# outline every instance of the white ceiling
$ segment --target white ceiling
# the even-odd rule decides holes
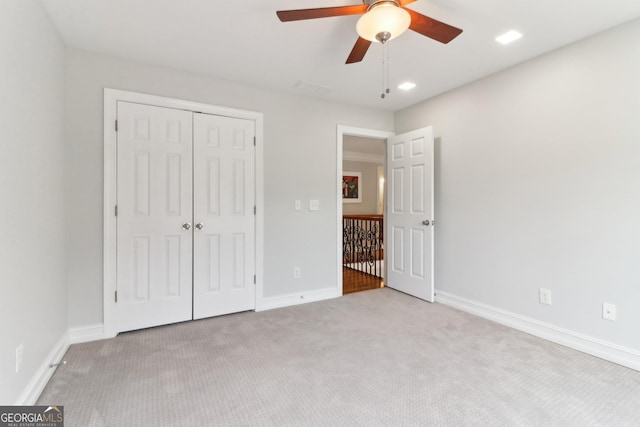
[[[67,45],[161,66],[165,66],[279,91],[305,93],[292,87],[299,81],[329,88],[329,92],[316,96],[326,99],[391,111],[397,110],[567,44],[640,16],[640,0],[419,0],[408,7],[465,31],[447,46],[410,31],[389,42],[390,56],[391,94],[384,100],[379,97],[382,90],[382,47],[374,43],[361,63],[344,65],[356,39],[355,26],[358,16],[347,16],[283,23],[276,18],[276,10],[298,9],[359,4],[359,0],[42,0]],[[511,45],[501,46],[493,39],[510,29],[519,30],[525,36]],[[407,79],[418,85],[412,92],[402,92],[396,89],[397,84]]]

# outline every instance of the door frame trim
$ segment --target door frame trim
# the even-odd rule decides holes
[[[336,223],[337,263],[337,276],[336,281],[337,291],[337,295],[343,296],[343,280],[342,265],[343,267],[342,244],[343,233],[342,226],[343,209],[342,202],[342,174],[343,152],[343,140],[344,136],[351,136],[380,139],[384,140],[386,146],[386,139],[396,134],[394,132],[348,126],[344,125],[337,125],[336,158],[337,158],[336,169],[336,202],[337,210]],[[386,148],[384,162],[386,168]],[[385,191],[385,200],[387,196],[387,191]],[[386,212],[387,202],[384,204]]]
[[[264,152],[263,113],[195,102],[134,92],[105,88],[104,93],[104,200],[103,213],[103,308],[104,338],[116,337],[116,308],[115,304],[116,278],[116,219],[114,211],[117,199],[116,179],[117,175],[116,163],[117,157],[117,133],[115,129],[115,123],[117,116],[117,102],[122,101],[155,106],[250,120],[254,121],[256,141],[255,158],[255,199],[256,207],[255,230],[255,265],[256,273],[255,296],[255,307],[260,306],[264,293],[264,165]]]

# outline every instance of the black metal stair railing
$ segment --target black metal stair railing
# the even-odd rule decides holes
[[[383,238],[383,215],[343,215],[343,266],[355,270],[378,277],[383,277],[382,266],[384,257]]]

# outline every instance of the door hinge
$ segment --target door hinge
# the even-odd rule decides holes
[[[253,139],[254,145],[255,147],[256,145],[256,139],[255,135]]]
[[[114,214],[117,218],[118,212],[118,207],[116,204],[114,207]]]
[[[116,304],[118,302],[118,298],[117,289],[114,294]]]
[[[255,274],[254,276],[254,284],[256,284],[257,279]]]
[[[257,213],[257,208],[258,207],[254,206],[254,215],[258,214]]]
[[[118,132],[118,120],[115,120],[115,131]]]

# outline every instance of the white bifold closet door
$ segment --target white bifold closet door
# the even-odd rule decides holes
[[[117,194],[117,292],[116,315],[118,332],[254,309],[255,301],[254,132],[254,121],[216,116],[118,101]]]

